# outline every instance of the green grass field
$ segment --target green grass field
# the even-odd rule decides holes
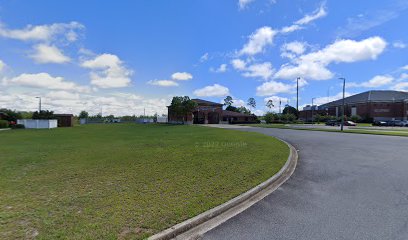
[[[113,124],[111,125],[88,125],[71,128],[61,128],[50,130],[13,130],[0,132],[0,239],[95,239],[142,239],[225,202],[269,178],[283,166],[289,154],[289,149],[285,144],[271,137],[260,134],[193,126]]]
[[[372,130],[365,128],[352,127],[354,128],[352,129],[346,129],[342,132],[347,133],[364,134],[379,135],[384,135],[393,136],[408,137],[408,131],[404,130],[392,130],[394,129],[386,130]],[[336,129],[317,128],[303,127],[305,128],[299,127],[292,127],[288,126],[285,124],[241,124],[244,126],[258,127],[269,128],[274,128],[287,129],[298,130],[315,131],[336,132],[342,133],[340,130]]]

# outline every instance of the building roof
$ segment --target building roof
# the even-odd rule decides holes
[[[231,111],[225,110],[224,109],[222,113],[223,117],[253,117],[253,115],[246,114],[238,112]]]
[[[399,91],[385,90],[371,90],[373,91],[369,91],[350,96],[345,98],[345,104],[352,104],[368,102],[386,102],[401,101],[408,100],[408,92]],[[321,105],[320,108],[322,108],[332,106],[337,106],[342,105],[342,99],[334,101]]]
[[[202,99],[190,99],[195,102],[199,105],[212,106],[223,106],[223,104],[218,103],[204,100]]]

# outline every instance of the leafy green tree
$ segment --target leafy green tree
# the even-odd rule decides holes
[[[283,110],[283,114],[292,114],[296,116],[297,119],[299,114],[297,110],[297,109],[291,106],[287,105]]]
[[[264,118],[265,122],[269,124],[271,123],[275,123],[280,121],[280,116],[278,114],[270,112],[269,112],[265,114]]]
[[[256,102],[254,98],[249,98],[247,104],[249,107],[255,109],[256,107]]]
[[[227,107],[226,108],[227,111],[239,112],[238,108],[233,106],[229,106]]]
[[[228,107],[232,105],[233,104],[233,100],[231,96],[227,96],[224,100],[224,106],[227,106]]]
[[[197,106],[197,103],[193,101],[187,96],[181,97],[183,96],[175,96],[177,97],[173,97],[170,107],[170,108],[173,112],[179,116],[183,116],[182,117],[183,124],[185,122],[185,118],[187,114],[191,114]]]
[[[34,111],[32,118],[35,119],[52,119],[54,118],[54,114],[53,111],[43,110],[41,110],[41,112],[36,111],[35,113]]]
[[[269,99],[266,104],[266,105],[270,110],[273,106],[274,108],[273,100]]]
[[[1,111],[4,115],[3,119],[8,121],[11,122],[11,121],[15,122],[18,120],[16,119],[21,119],[21,114],[19,112],[11,110],[12,109],[0,109],[0,113]]]
[[[251,111],[243,106],[239,107],[238,106],[237,111],[244,114],[251,114]]]
[[[83,111],[80,112],[79,117],[80,118],[88,118],[89,117],[89,113],[88,112],[83,110]]]

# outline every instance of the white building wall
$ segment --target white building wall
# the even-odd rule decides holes
[[[18,119],[17,122],[17,124],[21,124],[25,126],[25,128],[30,129],[44,129],[57,128],[58,124],[58,121],[55,119]]]

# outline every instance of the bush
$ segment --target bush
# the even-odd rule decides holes
[[[8,121],[4,120],[0,120],[0,128],[8,128],[9,126],[9,125]]]
[[[11,128],[14,129],[23,129],[26,127],[22,124],[14,124],[16,125],[12,125]]]
[[[352,121],[356,123],[360,123],[362,119],[359,115],[354,115],[350,118],[351,120]]]

